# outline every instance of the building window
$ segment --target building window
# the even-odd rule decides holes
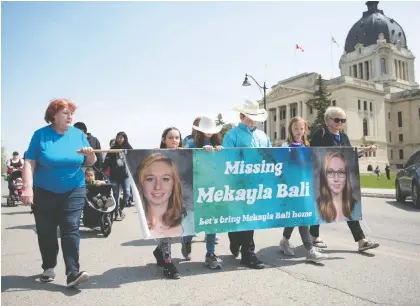
[[[420,118],[420,108],[418,108],[418,114]]]
[[[282,140],[286,139],[286,131],[285,127],[282,127],[281,130],[281,138]]]
[[[359,63],[359,77],[360,79],[364,79],[363,68],[363,63]]]
[[[275,114],[274,116],[274,121],[276,121],[277,120],[277,116]]]
[[[391,114],[392,113],[388,112],[388,119],[391,120]],[[420,115],[420,108],[419,110],[419,117]]]
[[[368,124],[367,119],[363,119],[363,136],[368,136]]]
[[[391,131],[389,131],[389,142],[392,142]]]
[[[403,142],[403,134],[399,134],[399,142]]]
[[[376,152],[373,152],[373,157],[376,157]]]
[[[309,107],[311,108],[309,109],[311,116],[313,113],[313,107]]]
[[[277,132],[274,132],[274,139],[277,139]]]
[[[295,117],[296,115],[296,108],[292,108],[291,111],[291,118]]]
[[[332,106],[336,106],[336,100],[332,100]]]
[[[373,112],[373,105],[371,101],[370,104],[370,112]]]
[[[398,112],[398,127],[402,127],[402,112],[400,112],[402,111]]]
[[[381,74],[386,74],[386,62],[385,58],[381,58],[380,61],[381,70]]]
[[[360,111],[361,107],[361,100],[358,100],[358,108]]]
[[[367,61],[363,62],[365,63],[365,68],[366,80],[369,80],[370,78],[370,71],[369,62]]]
[[[404,159],[404,153],[403,149],[400,149],[399,152],[399,158],[400,160]]]
[[[390,158],[392,161],[393,157],[393,150],[390,150]]]
[[[364,110],[367,111],[367,101],[364,101]]]
[[[357,78],[357,65],[353,65],[353,77],[356,78]]]
[[[352,68],[350,65],[349,70],[349,76],[352,76]]]

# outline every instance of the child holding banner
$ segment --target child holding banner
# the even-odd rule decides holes
[[[266,109],[260,109],[258,102],[246,101],[243,106],[234,108],[233,110],[239,112],[241,121],[238,125],[227,132],[223,140],[223,147],[238,147],[242,148],[249,147],[258,148],[271,147],[271,143],[269,137],[262,131],[256,128],[256,122],[263,122],[267,120],[268,115]],[[234,257],[238,256],[240,251],[242,256],[240,263],[254,269],[263,269],[264,265],[257,257],[255,253],[254,234],[254,230],[247,230],[249,231],[231,232],[228,233],[230,241],[230,249]]]
[[[172,261],[171,254],[171,238],[162,238],[158,240],[158,245],[153,252],[154,257],[155,256],[158,266],[163,266],[163,272],[165,277],[172,279],[179,279],[180,275],[177,269]],[[181,140],[182,140],[180,131],[174,127],[166,128],[162,134],[160,148],[163,149],[175,149],[183,146]]]
[[[283,148],[300,148],[309,146],[309,141],[307,140],[308,128],[308,124],[303,118],[299,117],[295,117],[291,119],[288,128],[288,135],[286,141],[282,145]],[[321,261],[327,258],[328,256],[321,253],[314,248],[312,240],[310,235],[309,226],[299,226],[299,231],[303,244],[305,248],[308,252],[307,261],[315,262],[316,263]],[[293,247],[289,242],[291,235],[295,227],[286,227],[283,231],[283,237],[281,241],[279,246],[281,251],[286,255],[294,256],[294,251]]]
[[[203,115],[196,126],[195,123],[192,127],[194,131],[192,138],[186,143],[186,148],[202,148],[208,152],[212,152],[214,147],[218,152],[221,148],[221,139],[219,133],[223,126],[216,126],[215,122],[210,118]],[[206,246],[207,252],[205,258],[205,265],[211,269],[221,269],[221,264],[219,258],[215,254],[216,234],[206,234]],[[188,260],[190,260],[192,236],[184,236],[182,239],[182,247],[181,251],[184,257]]]

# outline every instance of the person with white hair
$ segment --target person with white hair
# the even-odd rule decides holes
[[[256,123],[266,121],[268,116],[267,111],[259,108],[259,104],[257,102],[245,101],[244,105],[233,109],[235,111],[239,112],[241,121],[238,125],[227,132],[223,139],[222,147],[227,148],[239,147],[242,148],[248,147],[259,148],[264,148],[271,147],[271,143],[269,138],[263,131],[256,128]],[[247,230],[249,231],[231,232],[228,233],[230,241],[230,250],[234,257],[238,257],[241,251],[241,262],[239,263],[254,269],[263,269],[264,265],[257,257],[255,253],[254,234],[254,230]]]
[[[324,118],[326,127],[315,132],[310,143],[310,147],[352,147],[349,138],[343,130],[346,119],[346,113],[342,108],[336,107],[329,107],[325,112]],[[358,250],[362,252],[371,249],[379,247],[379,243],[367,240],[361,227],[359,221],[348,221],[347,223],[354,238],[355,242],[358,242]],[[314,225],[310,227],[310,233],[313,239],[314,246],[320,248],[326,248],[327,246],[319,236],[320,225]],[[376,152],[376,146],[370,146],[359,152],[359,157],[361,157],[365,151]]]

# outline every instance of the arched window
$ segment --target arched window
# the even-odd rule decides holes
[[[367,119],[363,119],[363,136],[368,136],[368,123]]]
[[[380,60],[381,74],[386,74],[386,62],[385,58],[382,57]]]
[[[281,130],[281,138],[282,140],[286,139],[286,131],[285,127],[282,127]]]

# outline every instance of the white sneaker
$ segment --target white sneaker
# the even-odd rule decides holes
[[[282,251],[285,255],[294,256],[294,247],[287,239],[283,237],[279,245],[280,251]]]
[[[320,252],[314,248],[312,248],[309,252],[306,259],[307,261],[317,263],[328,258],[328,255],[324,254]]]
[[[53,268],[45,269],[41,276],[40,279],[41,282],[50,282],[54,280],[56,276],[56,275]]]

